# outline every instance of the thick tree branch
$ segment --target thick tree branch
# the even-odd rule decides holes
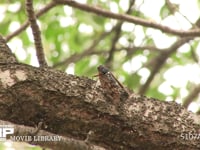
[[[107,149],[148,149],[197,149],[200,144],[198,139],[186,140],[185,136],[192,132],[196,135],[199,131],[199,125],[200,121],[199,117],[189,112],[174,102],[163,102],[130,93],[129,98],[117,106],[111,102],[110,96],[94,81],[87,78],[68,75],[62,72],[46,68],[36,68],[27,65],[16,63],[1,63],[0,68],[0,119],[10,121],[16,124],[22,124],[28,126],[34,126],[41,122],[45,123],[45,130],[54,134],[84,141],[90,144],[98,145]]]
[[[111,18],[129,22],[140,25],[147,27],[149,27],[161,30],[161,31],[179,36],[200,36],[200,29],[192,29],[187,31],[181,30],[176,30],[151,21],[147,21],[143,19],[137,17],[124,14],[119,14],[113,13],[102,8],[101,8],[90,6],[86,4],[82,4],[77,2],[73,0],[53,0],[59,4],[63,4],[71,6],[85,11],[94,13],[102,16]]]
[[[175,103],[166,103],[132,94],[124,103],[120,105],[120,112],[116,106],[111,104],[109,99],[102,90],[93,80],[65,74],[54,70],[34,68],[30,66],[19,64],[13,65],[0,65],[1,82],[0,91],[1,98],[0,105],[0,119],[10,121],[19,124],[34,126],[38,124],[38,122],[43,121],[46,126],[45,130],[60,135],[82,140],[87,139],[87,135],[90,131],[94,133],[88,142],[97,145],[104,147],[107,149],[118,149],[119,147],[123,147],[123,149],[133,149],[139,147],[145,149],[151,147],[151,149],[160,148],[172,148],[171,142],[173,143],[173,147],[185,149],[185,147],[190,148],[195,148],[199,142],[198,140],[193,140],[192,143],[188,140],[184,140],[181,136],[182,134],[191,132],[198,133],[199,128],[198,124],[200,120],[195,115],[188,112]],[[4,80],[3,74],[7,73],[7,80]],[[163,140],[166,143],[163,145]]]
[[[0,34],[0,52],[1,50],[0,57],[0,63],[16,63],[17,61],[16,57],[15,57],[6,43],[6,42],[2,36]]]
[[[45,62],[45,58],[42,42],[41,37],[40,33],[41,34],[39,27],[36,21],[36,17],[34,11],[32,0],[26,0],[26,9],[28,16],[29,22],[31,26],[32,31],[34,39],[34,40],[36,51],[37,56],[40,67],[46,67],[47,65],[46,60]]]
[[[15,58],[12,62],[6,61],[7,56],[13,57],[9,48],[6,44],[4,39],[0,37],[0,59],[2,58],[0,65],[0,120],[6,120],[18,124],[22,124],[28,126],[36,126],[40,121],[46,125],[37,134],[61,135],[67,141],[72,139],[72,146],[75,138],[76,139],[75,146],[82,144],[84,148],[90,148],[90,145],[98,145],[106,149],[193,149],[199,149],[200,145],[199,139],[186,140],[189,134],[195,135],[199,134],[200,121],[199,116],[195,115],[173,102],[163,102],[150,98],[143,97],[130,92],[128,98],[117,106],[110,101],[114,101],[112,96],[95,81],[87,78],[70,75],[48,68],[36,68],[31,66],[18,63]],[[194,37],[188,37],[181,39],[169,49],[161,54],[166,56],[160,57],[156,57],[153,67],[157,67],[158,70],[153,69],[155,74],[158,71],[168,57],[170,55],[185,42],[190,40]],[[23,134],[28,134],[22,130],[29,128],[23,127],[17,131]],[[76,2],[72,1],[66,1],[73,4],[78,6]],[[64,143],[56,143],[55,147]],[[94,50],[89,49],[88,53]],[[36,143],[41,145],[45,143]],[[69,143],[64,146],[71,145]],[[50,132],[48,133],[42,130]]]

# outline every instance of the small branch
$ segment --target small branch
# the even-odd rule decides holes
[[[199,29],[195,29],[187,31],[175,30],[165,26],[163,26],[159,24],[135,17],[127,15],[117,14],[109,12],[110,11],[103,10],[99,8],[93,7],[83,4],[78,3],[73,1],[68,1],[54,0],[48,4],[43,8],[36,13],[36,17],[38,17],[42,15],[58,4],[62,4],[63,3],[82,10],[95,13],[95,14],[120,20],[122,20],[136,24],[142,25],[146,27],[151,27],[157,29],[158,29],[164,32],[169,33],[176,35],[183,36],[198,36],[200,35],[200,31]],[[15,36],[19,34],[28,27],[29,23],[27,20],[20,28],[5,37],[5,40],[8,41],[11,39]]]
[[[117,26],[115,26],[108,32],[101,33],[101,34],[98,38],[94,40],[92,44],[86,49],[81,52],[83,53],[78,53],[77,55],[77,53],[72,55],[68,58],[65,59],[65,60],[58,63],[53,66],[55,68],[59,67],[60,66],[66,66],[70,63],[75,62],[87,56],[94,54],[100,54],[104,53],[108,54],[107,51],[107,50],[100,52],[99,53],[96,49],[95,51],[95,48],[101,40],[105,38],[113,32],[117,30]]]
[[[115,27],[115,34],[112,40],[111,48],[110,48],[108,57],[105,63],[107,67],[108,65],[109,67],[110,69],[110,64],[112,61],[114,53],[116,50],[116,44],[119,38],[120,38],[121,30],[122,22],[119,22]]]
[[[74,63],[88,56],[96,54],[97,55],[101,55],[99,56],[105,55],[103,56],[109,55],[109,54],[108,50],[104,50],[98,51],[99,50],[95,49],[95,45],[96,45],[100,42],[101,36],[100,38],[96,40],[97,41],[93,43],[88,49],[82,51],[84,52],[72,55],[68,58],[58,63],[53,66],[55,68],[62,66],[67,66],[71,63],[73,62]],[[147,49],[151,51],[160,52],[166,50],[164,49],[160,49],[153,46],[134,46],[130,47],[123,47],[115,50],[117,51],[126,50],[128,54],[126,55],[129,57],[131,57],[134,52],[138,50],[143,50]],[[115,29],[115,28],[116,27],[112,28]],[[103,37],[105,38],[104,35]]]
[[[159,54],[161,55],[159,55],[149,63],[149,66],[154,66],[149,77],[148,78],[145,84],[139,89],[139,93],[142,94],[144,94],[153,80],[156,74],[161,68],[164,64],[164,63],[170,55],[176,51],[179,47],[193,39],[193,37],[187,37],[189,38],[185,37],[187,38],[182,38],[180,39],[171,46],[170,48],[163,50],[164,51]],[[198,19],[195,25],[198,26],[199,21]]]
[[[19,34],[23,31],[29,26],[29,22],[27,21],[23,23],[20,27],[21,28],[19,28],[15,31],[13,33],[9,34],[5,37],[6,43],[8,41]],[[43,8],[37,12],[35,16],[38,18],[39,17],[44,14],[52,8],[56,6],[56,4],[53,0],[52,2],[48,4]]]
[[[193,101],[194,101],[195,98],[199,95],[200,91],[200,85],[198,85],[192,90],[191,91],[189,95],[186,95],[188,96],[184,99],[183,106],[183,107],[188,108],[189,104]]]
[[[123,47],[119,49],[118,48],[118,52],[120,50],[126,50],[128,54],[128,55],[132,55],[132,53],[133,53],[137,50],[148,50],[154,52],[152,51],[158,52],[162,51],[165,49],[161,49],[154,46],[149,45],[143,46],[133,46],[135,45],[128,47]]]
[[[45,57],[43,48],[40,34],[41,34],[38,26],[36,20],[36,18],[33,7],[32,0],[27,0],[26,3],[26,8],[28,16],[29,22],[31,25],[31,27],[34,38],[35,43],[36,51],[37,56],[40,67],[44,67],[48,65],[47,64],[45,60]]]
[[[66,66],[70,63],[75,62],[83,58],[92,54],[96,54],[97,52],[96,50],[95,52],[95,47],[97,46],[99,42],[112,32],[112,30],[109,32],[105,32],[101,34],[99,38],[94,40],[92,44],[86,49],[81,52],[83,53],[75,54],[71,55],[71,56],[63,61],[58,63],[53,66],[54,68],[65,65]]]
[[[95,13],[95,14],[110,18],[116,19],[118,20],[125,21],[140,25],[147,27],[149,27],[163,31],[163,32],[173,34],[179,36],[200,36],[200,29],[192,29],[187,31],[181,30],[176,30],[151,21],[147,21],[144,19],[139,18],[134,16],[132,16],[125,14],[121,14],[113,13],[109,11],[102,8],[101,8],[90,6],[87,4],[82,4],[77,2],[73,0],[53,0],[59,4],[63,4],[71,6],[85,11]]]
[[[13,142],[28,142],[26,143],[37,145],[44,147],[49,148],[56,150],[74,149],[91,150],[96,150],[100,148],[102,150],[104,150],[104,148],[85,142],[86,141],[77,140],[70,138],[54,134],[43,130],[39,130],[37,134],[36,134],[32,137],[33,136],[29,134],[36,130],[35,129],[35,128],[22,125],[13,124],[13,123],[6,121],[0,120],[0,123],[2,126],[5,125],[13,126],[14,130],[14,134],[11,134],[10,137]],[[50,141],[52,142],[44,141],[46,142],[38,140],[40,136],[41,137],[45,137],[43,136],[49,137],[59,137],[59,141],[58,138],[57,139],[58,141]],[[15,139],[15,137],[29,137],[33,140],[27,139],[29,138],[24,138],[20,140],[20,138],[16,138],[16,141],[14,141]],[[28,141],[25,141],[26,140]]]
[[[111,47],[109,51],[109,55],[105,63],[107,67],[108,66],[111,68],[110,64],[112,61],[114,54],[116,50],[116,44],[118,41],[120,37],[121,33],[121,29],[123,22],[124,21],[119,21],[115,27],[115,28],[114,32],[115,30],[114,38],[113,36]],[[130,4],[128,10],[127,9],[126,14],[130,14],[132,10],[132,7],[135,3],[135,1],[133,0],[129,2],[131,3]]]
[[[195,63],[196,61],[197,65],[199,62],[199,58],[196,52],[196,48],[195,48],[191,45],[190,44],[191,52],[191,56]]]
[[[153,67],[150,75],[144,85],[141,86],[139,90],[139,94],[142,95],[145,93],[153,80],[155,76],[164,64],[167,59],[172,53],[176,52],[179,47],[193,39],[192,37],[185,37],[187,38],[182,38],[180,39],[176,42],[169,48],[162,52],[149,63],[150,64],[148,65]]]

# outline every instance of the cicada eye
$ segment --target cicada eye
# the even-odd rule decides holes
[[[103,74],[105,74],[109,72],[108,68],[107,68],[102,65],[101,65],[96,69],[99,69],[97,70]]]

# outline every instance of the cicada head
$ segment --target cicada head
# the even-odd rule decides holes
[[[109,69],[102,65],[100,65],[99,67],[98,65],[98,69],[97,67],[99,74],[105,74],[109,72]]]

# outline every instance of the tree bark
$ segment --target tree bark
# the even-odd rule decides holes
[[[42,129],[51,133],[78,140],[83,142],[100,146],[106,149],[194,149],[200,149],[200,143],[198,138],[194,139],[194,135],[199,135],[199,125],[200,121],[199,117],[183,108],[174,102],[165,102],[143,96],[138,95],[131,92],[126,100],[118,105],[112,103],[110,97],[107,96],[105,91],[97,82],[86,77],[80,77],[72,75],[50,68],[38,68],[23,64],[17,62],[15,57],[11,53],[2,37],[0,37],[0,120],[9,121],[16,124],[35,127],[39,122],[43,123]],[[192,134],[192,140],[190,139]]]

